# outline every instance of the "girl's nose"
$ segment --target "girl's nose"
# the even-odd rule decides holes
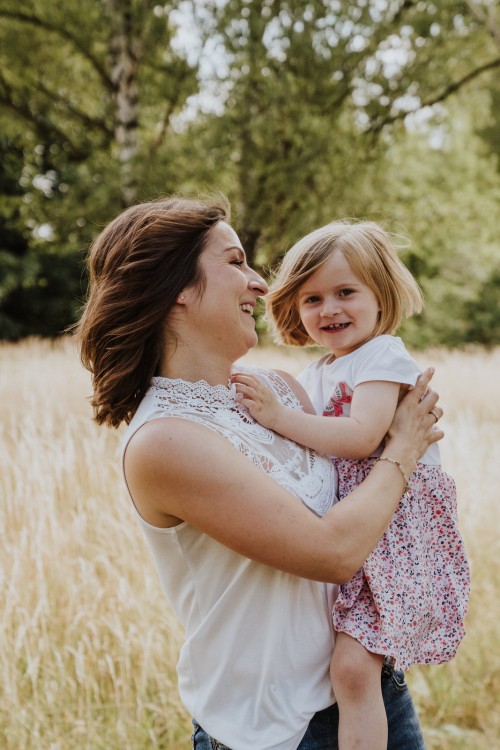
[[[266,282],[257,274],[256,274],[249,280],[248,284],[249,288],[254,292],[258,294],[258,296],[265,296],[268,292],[268,286]]]
[[[334,301],[327,301],[323,306],[319,314],[323,317],[330,317],[335,315],[340,312],[340,307],[338,303]]]

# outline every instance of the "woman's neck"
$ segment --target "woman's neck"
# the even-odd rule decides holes
[[[227,385],[234,363],[214,352],[205,352],[201,353],[179,345],[173,354],[166,353],[162,360],[160,368],[159,375],[170,378],[179,378],[191,382],[196,382],[203,379],[210,385]]]

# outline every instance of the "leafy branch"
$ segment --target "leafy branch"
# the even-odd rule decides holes
[[[82,161],[89,157],[87,149],[77,144],[63,131],[52,121],[46,116],[30,107],[28,102],[28,98],[23,91],[14,92],[4,77],[0,72],[0,102],[7,108],[13,111],[19,116],[31,123],[35,128],[37,133],[44,139],[65,144],[69,154],[77,161]]]
[[[368,132],[377,134],[385,127],[398,121],[403,119],[409,115],[421,110],[427,107],[431,107],[446,100],[448,98],[476,78],[486,72],[494,69],[500,67],[500,56],[490,61],[479,66],[465,75],[461,78],[448,84],[443,90],[432,97],[422,100],[418,107],[411,110],[404,110],[376,118],[368,130]]]
[[[77,51],[88,61],[97,73],[104,86],[108,91],[113,92],[114,88],[113,84],[105,68],[98,59],[92,54],[84,40],[69,30],[33,14],[22,11],[18,11],[0,10],[0,16],[18,22],[32,25],[45,30],[56,34],[72,44]]]

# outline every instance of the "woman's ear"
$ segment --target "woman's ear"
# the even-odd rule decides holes
[[[186,297],[184,292],[182,292],[177,296],[176,301],[176,303],[179,304],[185,304],[185,301]]]

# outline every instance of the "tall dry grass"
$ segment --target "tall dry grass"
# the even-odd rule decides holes
[[[17,345],[0,345],[0,691],[0,746],[6,750],[131,750],[162,748],[177,750],[189,747],[190,724],[176,693],[175,661],[182,633],[162,593],[146,546],[123,489],[118,462],[120,434],[93,426],[85,397],[91,389],[70,342],[30,341]],[[491,750],[500,747],[500,716],[497,697],[500,692],[500,654],[499,643],[500,599],[499,512],[500,463],[495,454],[500,441],[500,401],[497,390],[500,350],[490,352],[428,352],[418,359],[438,366],[435,382],[442,395],[447,436],[442,448],[444,466],[455,476],[459,491],[461,524],[473,565],[473,588],[466,638],[455,660],[448,665],[410,670],[409,677],[431,750]],[[296,372],[312,357],[310,353],[270,349],[253,353],[250,360]]]

